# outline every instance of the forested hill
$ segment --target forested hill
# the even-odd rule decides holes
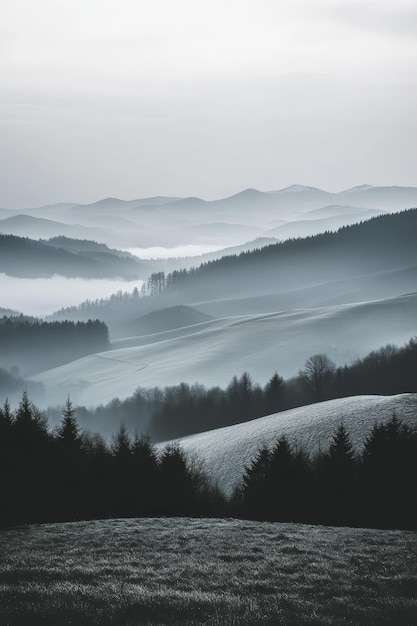
[[[87,320],[90,316],[107,322],[114,336],[128,336],[127,327],[141,316],[163,309],[187,304],[215,317],[269,312],[392,298],[416,291],[417,279],[417,208],[399,213],[377,217],[368,221],[304,239],[295,239],[211,261],[189,270],[176,270],[168,274],[160,271],[151,274],[141,294],[116,294],[109,299],[95,302],[87,301],[78,306],[56,312],[53,319]]]
[[[185,293],[193,298],[207,298],[214,297],[264,294],[319,284],[329,281],[362,276],[383,271],[396,270],[417,266],[417,208],[396,214],[380,216],[359,224],[341,228],[335,233],[326,233],[303,239],[290,240],[255,250],[209,262],[191,270],[174,271],[165,278],[166,291]]]
[[[56,274],[69,277],[102,278],[116,277],[134,279],[148,273],[146,263],[142,263],[131,257],[118,255],[106,246],[104,250],[84,249],[77,251],[74,246],[72,250],[60,247],[26,238],[0,234],[0,271],[11,276],[32,278],[39,277],[46,277]]]
[[[2,316],[0,320],[0,367],[8,369],[15,366],[26,376],[47,369],[54,367],[92,353],[107,350],[109,343],[109,335],[107,326],[99,320],[91,320],[84,322],[65,321],[61,322],[47,322],[33,318]]]

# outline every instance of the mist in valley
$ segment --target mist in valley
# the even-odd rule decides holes
[[[120,280],[71,278],[55,275],[49,278],[16,278],[0,272],[0,307],[11,309],[29,316],[45,317],[60,309],[68,306],[77,305],[87,300],[94,300],[100,298],[106,298],[119,291],[126,291],[131,292],[136,286],[139,290],[144,282],[140,280],[128,281]]]
[[[294,376],[308,355],[325,352],[341,367],[388,343],[403,344],[415,334],[417,259],[415,241],[416,211],[378,215],[352,226],[349,221],[338,231],[280,242],[275,239],[263,238],[227,248],[199,245],[171,248],[141,249],[143,266],[137,266],[144,279],[119,280],[58,276],[27,278],[0,275],[3,298],[2,307],[44,319],[48,324],[91,324],[91,320],[99,320],[106,325],[108,340],[100,345],[87,341],[82,350],[72,342],[57,341],[51,326],[40,347],[28,341],[4,346],[0,359],[0,366],[8,371],[15,366],[24,378],[43,386],[42,407],[59,403],[69,394],[77,404],[93,406],[132,396],[136,388],[198,383],[225,387],[233,376],[248,371],[259,384],[265,384],[274,370],[284,377]],[[73,267],[75,273],[97,273],[97,266],[105,273],[136,262],[132,252],[111,249],[100,243],[63,237],[50,241],[46,250],[69,253],[68,264],[61,267]],[[23,241],[28,255],[38,248],[28,240]],[[36,254],[28,266],[36,270]],[[169,258],[169,252],[180,255],[200,255]],[[230,204],[235,211],[240,198]],[[243,193],[244,207],[248,200]]]
[[[417,509],[417,174],[417,8],[415,0],[317,0],[175,2],[4,0],[0,3],[0,77],[3,93],[0,117],[0,624],[184,625],[255,624],[417,624],[415,590]]]

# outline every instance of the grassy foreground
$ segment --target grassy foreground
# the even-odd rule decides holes
[[[0,531],[0,621],[1,625],[112,625],[116,626],[151,625],[187,625],[207,624],[222,626],[268,624],[352,624],[387,624],[404,625],[417,623],[417,534],[412,532],[338,528],[230,520],[182,519],[127,519],[29,526]]]

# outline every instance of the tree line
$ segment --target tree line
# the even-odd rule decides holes
[[[0,525],[113,517],[150,516],[199,516],[220,515],[224,498],[209,482],[196,460],[186,458],[182,450],[177,445],[167,445],[159,455],[148,438],[138,434],[131,438],[125,427],[121,426],[109,444],[100,435],[81,430],[70,399],[66,403],[59,427],[51,430],[45,416],[29,399],[25,391],[17,409],[12,411],[7,400],[0,409]]]
[[[339,367],[325,354],[315,354],[308,358],[296,376],[286,380],[276,372],[271,377],[264,386],[255,383],[247,371],[239,377],[235,375],[225,389],[185,383],[163,388],[156,387],[151,389],[138,388],[132,396],[124,400],[114,399],[109,404],[91,409],[77,407],[78,414],[83,423],[98,427],[103,431],[112,430],[116,414],[133,431],[138,428],[146,430],[154,441],[162,441],[239,423],[277,412],[320,401],[365,394],[389,395],[408,392],[417,392],[417,338],[413,338],[403,347],[388,345],[372,352],[348,366]],[[51,419],[56,419],[56,413],[52,408],[49,412]]]
[[[17,350],[28,346],[32,349],[37,349],[49,342],[65,344],[65,343],[82,345],[87,344],[92,347],[108,346],[109,336],[108,329],[104,322],[97,319],[86,322],[62,321],[47,322],[42,320],[3,316],[0,320],[0,344],[3,350]]]
[[[107,325],[98,319],[84,322],[64,321],[60,322],[56,321],[48,322],[33,318],[3,316],[0,320],[0,360],[3,365],[12,364],[24,368],[27,374],[58,365],[90,353],[107,349],[109,345],[109,333]]]
[[[272,447],[263,446],[252,461],[245,469],[241,488],[235,493],[236,508],[241,516],[258,520],[303,522],[316,524],[417,529],[417,486],[415,480],[417,473],[417,430],[408,427],[394,414],[386,424],[375,424],[365,441],[362,453],[355,455],[349,434],[343,423],[338,426],[327,451],[321,452],[311,459],[303,450],[290,443],[286,437],[280,437]]]
[[[256,249],[206,262],[188,270],[176,270],[163,276],[157,293],[185,291],[195,297],[208,298],[208,294],[226,294],[230,297],[243,291],[246,295],[250,284],[252,293],[262,293],[284,289],[296,282],[298,286],[308,285],[313,275],[318,277],[320,282],[356,276],[361,273],[413,266],[416,260],[415,240],[417,224],[416,219],[417,209],[410,209],[398,213],[378,216],[360,223],[342,227],[335,232],[327,232],[303,238],[295,238]]]
[[[205,473],[197,458],[188,458],[178,445],[170,444],[158,452],[146,436],[135,434],[132,438],[122,424],[108,445],[101,436],[81,430],[71,402],[68,398],[58,427],[51,431],[46,416],[34,406],[25,391],[17,409],[12,411],[7,400],[0,409],[0,525],[120,517],[161,516],[232,516],[262,520],[398,528],[417,528],[417,486],[414,479],[417,471],[417,431],[405,426],[395,414],[386,424],[375,424],[365,441],[362,453],[355,456],[348,432],[342,423],[338,426],[328,449],[312,458],[282,436],[271,446],[263,446],[245,468],[241,483],[228,500]]]

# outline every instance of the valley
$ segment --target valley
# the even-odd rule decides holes
[[[0,423],[0,625],[10,626],[414,626],[417,622],[417,177],[415,149],[417,138],[417,6],[415,0],[350,2],[344,0],[168,1],[96,0],[68,2],[0,1]]]

